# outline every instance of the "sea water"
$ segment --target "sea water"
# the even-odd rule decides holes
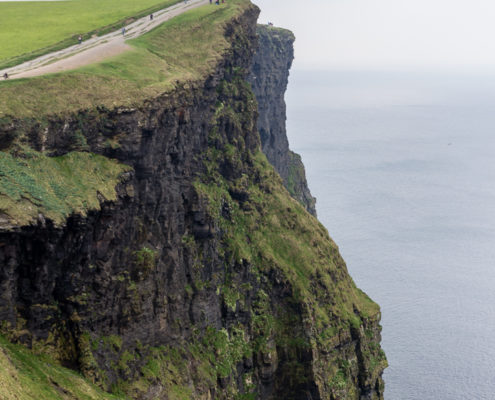
[[[495,400],[495,76],[445,73],[314,72],[294,71],[291,76],[288,93],[288,133],[292,149],[302,155],[311,191],[317,199],[318,216],[339,246],[355,282],[381,305],[383,346],[390,364],[384,375],[387,400]]]

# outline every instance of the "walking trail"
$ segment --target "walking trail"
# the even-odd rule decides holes
[[[45,55],[10,68],[0,70],[0,77],[7,73],[10,79],[33,77],[51,73],[55,73],[70,70],[94,63],[119,54],[131,48],[125,41],[134,38],[138,37],[154,28],[164,22],[186,11],[208,3],[208,0],[188,0],[159,11],[153,14],[154,18],[150,21],[150,16],[143,17],[130,24],[125,26],[125,34],[123,35],[121,29],[105,35],[97,37],[93,37],[79,44],[51,53]]]

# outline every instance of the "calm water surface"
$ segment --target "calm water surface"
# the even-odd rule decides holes
[[[289,138],[292,148],[303,156],[311,189],[316,198],[319,217],[339,245],[353,278],[382,307],[383,343],[390,365],[385,374],[387,400],[495,400],[495,76],[444,75],[341,72],[297,72],[292,73],[287,97]]]

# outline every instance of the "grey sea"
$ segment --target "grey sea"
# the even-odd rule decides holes
[[[462,74],[351,72],[314,72],[294,71],[291,76],[287,97],[289,138],[292,149],[302,155],[312,193],[316,196],[318,216],[339,246],[354,279],[382,308],[383,344],[390,366],[385,372],[386,400],[495,400],[495,76]]]

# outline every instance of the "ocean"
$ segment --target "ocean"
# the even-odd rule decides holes
[[[350,273],[358,285],[380,304],[382,311],[382,344],[390,364],[384,375],[387,400],[495,400],[495,75],[484,74],[369,72],[347,71],[292,71],[287,95],[289,140],[292,149],[301,154],[305,165],[310,188],[317,201],[318,216],[340,248]]]

